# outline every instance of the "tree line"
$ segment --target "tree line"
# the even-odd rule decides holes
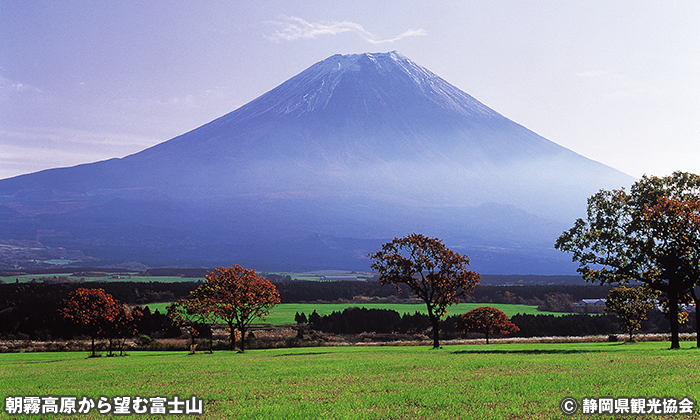
[[[387,301],[416,300],[410,289],[398,291],[392,287],[385,287],[375,281],[350,281],[328,282],[305,281],[279,282],[269,279],[274,283],[280,293],[281,303],[298,303],[322,301],[327,302],[350,300],[359,297],[379,298]],[[554,294],[564,294],[569,295],[573,302],[583,299],[604,298],[613,286],[609,285],[528,285],[524,286],[506,285],[489,285],[477,284],[473,292],[460,301],[468,303],[496,303],[521,304],[537,306],[545,302],[547,295]]]
[[[354,307],[320,316],[315,311],[308,315],[302,312],[297,317],[297,322],[313,330],[337,334],[359,334],[364,332],[406,334],[424,334],[431,326],[428,316],[419,312],[401,314],[395,310]],[[587,314],[569,314],[560,316],[540,314],[517,314],[509,319],[519,329],[508,334],[513,337],[578,336],[595,335],[628,334],[624,327],[620,318],[614,314],[591,315]],[[641,321],[636,333],[667,333],[671,330],[668,321],[662,312],[655,310],[648,310],[646,319]],[[456,338],[464,336],[461,329],[455,325],[461,316],[455,314],[440,321],[439,328],[445,338]],[[681,332],[693,332],[693,322],[685,322],[681,328]],[[689,315],[693,321],[695,314]]]
[[[79,328],[59,315],[60,303],[72,292],[80,288],[100,288],[118,300],[133,306],[143,306],[142,315],[136,322],[137,334],[155,337],[180,337],[181,327],[164,313],[150,310],[146,304],[155,301],[174,301],[187,298],[202,282],[161,283],[116,282],[102,283],[20,283],[0,284],[0,338],[46,340],[54,338],[72,338],[81,334]],[[467,301],[483,303],[541,303],[541,310],[560,310],[568,312],[572,302],[585,298],[605,297],[612,286],[557,285],[509,286],[477,285]],[[363,332],[410,333],[424,331],[429,327],[426,314],[400,315],[396,311],[365,310],[357,313],[369,313],[361,323],[354,322],[355,317],[338,312],[327,316],[321,324],[315,324],[319,331],[348,334]],[[381,286],[376,282],[326,282],[301,281],[295,282],[275,283],[282,302],[350,300],[358,296],[377,296],[372,292],[384,290],[386,296],[400,296],[394,288]],[[512,336],[534,336],[596,334],[619,333],[618,325],[610,321],[604,329],[600,323],[601,317],[579,316],[565,318],[542,315],[519,315],[511,319],[521,330]],[[653,321],[643,322],[639,332],[669,332],[668,323],[659,311],[648,311]],[[440,330],[449,336],[454,335],[453,319],[440,321]],[[207,328],[194,324],[188,332],[194,331],[194,336],[202,337],[209,333]],[[680,327],[683,332],[690,331],[695,321],[695,314],[690,314],[690,319]],[[401,295],[410,296],[409,291],[402,291]]]
[[[98,283],[14,283],[0,284],[0,337],[8,338],[46,339],[62,337],[68,338],[78,334],[75,328],[57,315],[60,304],[71,292],[80,288],[100,288],[118,300],[132,306],[145,306],[154,302],[173,302],[188,297],[189,293],[201,285],[202,281],[171,282],[167,283],[153,282],[144,283],[119,281]],[[281,303],[314,302],[320,300],[326,302],[350,301],[359,296],[383,299],[394,296],[397,302],[414,297],[406,290],[399,293],[393,288],[382,286],[377,282],[350,281],[332,282],[297,281],[293,282],[274,283],[280,295]],[[572,299],[605,297],[611,286],[606,287],[578,285],[499,286],[477,285],[474,292],[464,301],[484,303],[512,303],[537,304],[546,300],[548,295],[559,293],[567,294]],[[148,310],[144,315],[143,323],[138,328],[140,334],[173,336],[175,329],[165,315]]]
[[[27,300],[44,296],[49,299],[59,296],[63,299],[70,291],[80,288],[103,288],[106,292],[131,305],[143,305],[155,302],[171,302],[186,296],[200,285],[202,280],[175,282],[141,282],[121,281],[99,282],[70,282],[54,283],[48,282],[0,283],[0,311]],[[279,282],[270,277],[260,275],[275,284],[280,294],[281,303],[293,303],[350,301],[356,298],[367,298],[380,300],[385,302],[410,300],[415,298],[408,289],[398,292],[395,288],[381,286],[377,281],[289,281]],[[573,302],[588,298],[604,298],[613,285],[537,285],[515,286],[485,285],[477,284],[473,293],[461,301],[469,303],[498,303],[539,305],[546,301],[547,295],[560,294],[568,295]]]

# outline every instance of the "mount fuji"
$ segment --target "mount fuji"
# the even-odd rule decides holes
[[[585,212],[586,199],[598,190],[630,185],[634,178],[559,146],[494,111],[436,75],[396,52],[371,54],[335,55],[318,63],[234,111],[189,132],[124,158],[38,172],[0,181],[0,243],[37,244],[52,249],[76,250],[103,263],[139,262],[148,266],[206,266],[238,264],[267,271],[284,271],[330,269],[369,270],[368,253],[377,250],[382,242],[414,232],[439,237],[451,248],[470,256],[473,270],[494,274],[573,274],[574,268],[567,256],[552,249],[556,237]]]

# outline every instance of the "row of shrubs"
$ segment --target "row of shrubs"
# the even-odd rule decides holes
[[[356,334],[364,332],[410,334],[424,333],[430,326],[427,315],[420,313],[400,315],[397,311],[385,309],[371,309],[354,307],[322,316],[315,312],[307,317],[304,313],[298,315],[298,321],[307,321],[311,329],[329,333],[346,334]],[[605,335],[622,333],[618,316],[611,314],[592,315],[586,314],[575,314],[558,316],[545,315],[518,314],[509,319],[520,329],[512,336],[519,337],[567,336]],[[648,314],[649,319],[643,322],[639,333],[662,333],[670,331],[668,322],[660,311],[650,310]],[[458,316],[450,316],[440,322],[440,333],[446,338],[453,338],[462,335],[455,326]],[[694,332],[695,314],[691,314],[691,319],[681,326],[680,332]]]

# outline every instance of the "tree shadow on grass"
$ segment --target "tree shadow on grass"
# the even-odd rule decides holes
[[[330,354],[331,352],[326,351],[324,352],[311,352],[291,353],[287,353],[283,354],[275,355],[272,357],[276,357],[297,356],[318,355],[326,354]]]
[[[572,354],[595,353],[603,353],[608,351],[602,350],[577,350],[555,349],[534,349],[516,350],[494,349],[492,350],[463,350],[452,352],[454,354]]]
[[[623,351],[631,344],[638,344],[638,342],[625,342],[611,342],[603,349],[523,349],[519,350],[497,349],[476,349],[454,351],[452,354],[574,354],[597,353],[611,353]],[[681,350],[700,350],[698,347],[686,347]]]

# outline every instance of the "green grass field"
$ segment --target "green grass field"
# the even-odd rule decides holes
[[[345,309],[351,307],[360,307],[380,309],[389,309],[397,311],[401,314],[406,313],[412,314],[416,312],[427,314],[426,304],[407,304],[373,303],[326,304],[316,303],[304,303],[302,304],[280,304],[275,306],[271,311],[270,315],[266,317],[266,323],[274,325],[279,325],[295,323],[294,317],[297,312],[304,312],[308,317],[315,309],[319,315],[326,315],[336,311],[341,312]],[[563,315],[560,313],[538,311],[536,306],[508,304],[473,303],[460,303],[462,304],[453,305],[448,308],[448,315],[458,315],[480,306],[491,306],[504,312],[509,317],[518,314],[549,314],[557,316]],[[166,313],[166,308],[170,303],[156,303],[147,305],[151,311],[159,310],[162,313]]]
[[[101,397],[178,397],[183,400],[195,396],[204,402],[203,419],[522,419],[600,418],[579,412],[569,418],[561,413],[559,405],[564,397],[574,397],[580,405],[583,398],[667,398],[700,400],[700,372],[697,368],[700,350],[693,348],[694,343],[682,343],[682,349],[670,352],[668,342],[600,343],[455,345],[433,350],[426,346],[380,347],[326,347],[262,350],[250,350],[243,354],[222,351],[188,356],[186,352],[133,352],[127,357],[86,359],[87,353],[24,353],[0,354],[0,402],[3,406],[2,418],[12,418],[4,412],[5,399],[10,396],[85,396],[96,401]],[[94,419],[104,417],[93,410],[90,414],[71,417],[63,415],[33,417]],[[699,419],[699,414],[663,418]],[[131,418],[158,418],[177,417],[139,415]],[[627,418],[662,418],[647,415]]]

